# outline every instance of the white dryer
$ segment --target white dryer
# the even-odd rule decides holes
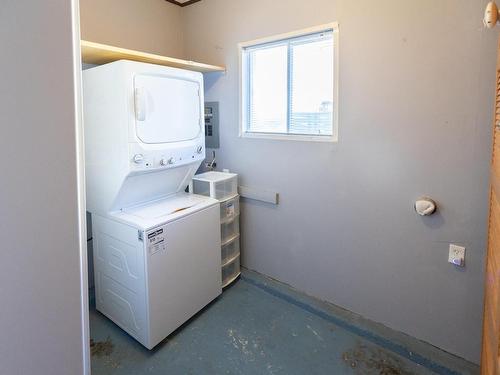
[[[87,201],[87,209],[92,215],[92,226],[94,246],[94,266],[97,309],[112,320],[147,348],[151,349],[221,293],[219,202],[210,198],[184,193],[186,188],[205,156],[203,113],[203,78],[200,73],[136,62],[120,61],[83,71]]]

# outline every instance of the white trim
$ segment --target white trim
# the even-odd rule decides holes
[[[239,189],[241,197],[254,200],[272,204],[278,205],[279,201],[279,193],[262,189],[249,187],[240,185]]]
[[[267,133],[251,132],[243,131],[243,127],[245,124],[244,122],[240,128],[240,132],[239,136],[242,138],[265,139],[276,140],[301,141],[322,142],[333,142],[337,141],[337,137],[334,135],[323,136],[315,135],[309,135],[293,134],[285,133],[281,134],[277,133]],[[335,123],[334,126],[335,129]]]
[[[244,133],[244,127],[247,122],[246,115],[247,111],[244,108],[246,102],[247,104],[247,97],[246,93],[244,89],[244,85],[243,81],[244,73],[243,73],[247,68],[246,59],[244,59],[244,44],[239,42],[238,47],[238,53],[239,81],[238,90],[239,96],[238,94],[239,100],[239,127],[238,136],[242,137]]]
[[[79,0],[71,0],[71,6],[73,50],[73,75],[75,117],[74,120],[75,129],[76,161],[78,212],[80,268],[80,287],[82,343],[83,350],[82,354],[83,370],[83,375],[91,375],[90,355],[89,303],[88,288],[87,241],[86,214],[85,187],[85,163],[84,144],[82,90],[82,65],[81,60],[80,27]]]
[[[339,122],[340,119],[339,114],[340,109],[339,102],[340,91],[339,90],[340,83],[339,79],[340,75],[340,65],[339,53],[340,49],[339,42],[339,27],[338,23],[335,23],[334,34],[333,32],[334,48],[334,124],[333,129],[332,138],[334,142],[338,142]]]
[[[238,43],[239,73],[239,137],[244,138],[297,141],[330,142],[338,142],[339,113],[339,26],[337,22],[333,22],[277,35],[257,39],[250,41]],[[333,95],[334,101],[334,114],[332,128],[332,135],[328,136],[284,134],[250,132],[246,131],[247,118],[247,112],[245,107],[247,102],[247,94],[244,83],[245,71],[248,69],[245,57],[245,49],[248,47],[275,42],[301,36],[320,32],[326,30],[333,30],[334,56],[334,91]]]
[[[332,29],[334,33],[338,33],[339,26],[337,22],[332,22],[307,28],[286,33],[284,33],[268,37],[261,38],[250,41],[238,43],[238,47],[240,50],[245,48],[251,46],[273,42],[292,38],[304,35],[316,33],[320,32],[325,30]]]

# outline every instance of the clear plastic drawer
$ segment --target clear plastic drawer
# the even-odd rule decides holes
[[[223,243],[221,250],[221,264],[224,265],[228,263],[235,258],[240,255],[240,236],[238,235],[237,237],[233,239],[226,243]]]
[[[231,198],[238,194],[238,175],[236,174],[220,172],[207,172],[193,177],[193,193],[201,195],[209,196],[221,201]]]
[[[240,214],[239,197],[238,195],[234,197],[221,202],[220,203],[220,218],[222,223],[232,220],[232,219]]]
[[[221,223],[221,243],[225,243],[231,240],[237,236],[239,235],[239,216],[240,215],[236,216],[231,220],[224,222]]]
[[[231,262],[226,265],[222,267],[222,287],[226,287],[227,286],[235,280],[240,274],[240,258],[239,256]]]

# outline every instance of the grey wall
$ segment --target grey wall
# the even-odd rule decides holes
[[[121,47],[182,58],[184,54],[183,47],[183,36],[181,16],[182,8],[163,0],[80,0],[81,14],[81,26],[82,38],[87,40]]]
[[[184,8],[185,54],[190,59],[226,62],[227,74],[206,76],[207,100],[221,102],[221,149],[219,153],[219,166],[240,173],[242,185],[280,192],[281,204],[276,207],[244,200],[242,211],[242,248],[244,265],[282,281],[317,297],[327,300],[474,361],[479,361],[488,191],[488,178],[497,32],[483,29],[481,21],[486,0],[359,1],[341,0],[207,0]],[[237,43],[332,21],[340,22],[340,110],[339,143],[333,144],[244,139],[238,138],[238,70]],[[412,204],[419,195],[428,195],[439,201],[440,209],[436,216],[422,219],[413,212]],[[467,246],[467,266],[463,271],[447,263],[449,242]]]
[[[2,240],[0,270],[0,374],[18,375],[41,374],[66,375],[83,373],[83,353],[81,293],[75,131],[75,111],[72,16],[73,1],[62,0],[44,1],[4,0],[0,14],[0,43],[2,47],[0,105],[2,135],[0,141],[3,158],[0,168],[0,236]]]

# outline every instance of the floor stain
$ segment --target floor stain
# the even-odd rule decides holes
[[[90,342],[91,355],[97,357],[108,356],[112,354],[114,346],[112,341],[110,337],[108,335],[108,338],[104,341],[95,342],[92,338]]]
[[[343,353],[342,358],[347,365],[353,370],[361,374],[398,375],[414,375],[413,373],[405,369],[404,366],[398,358],[379,348],[370,348],[359,343],[356,347]]]

